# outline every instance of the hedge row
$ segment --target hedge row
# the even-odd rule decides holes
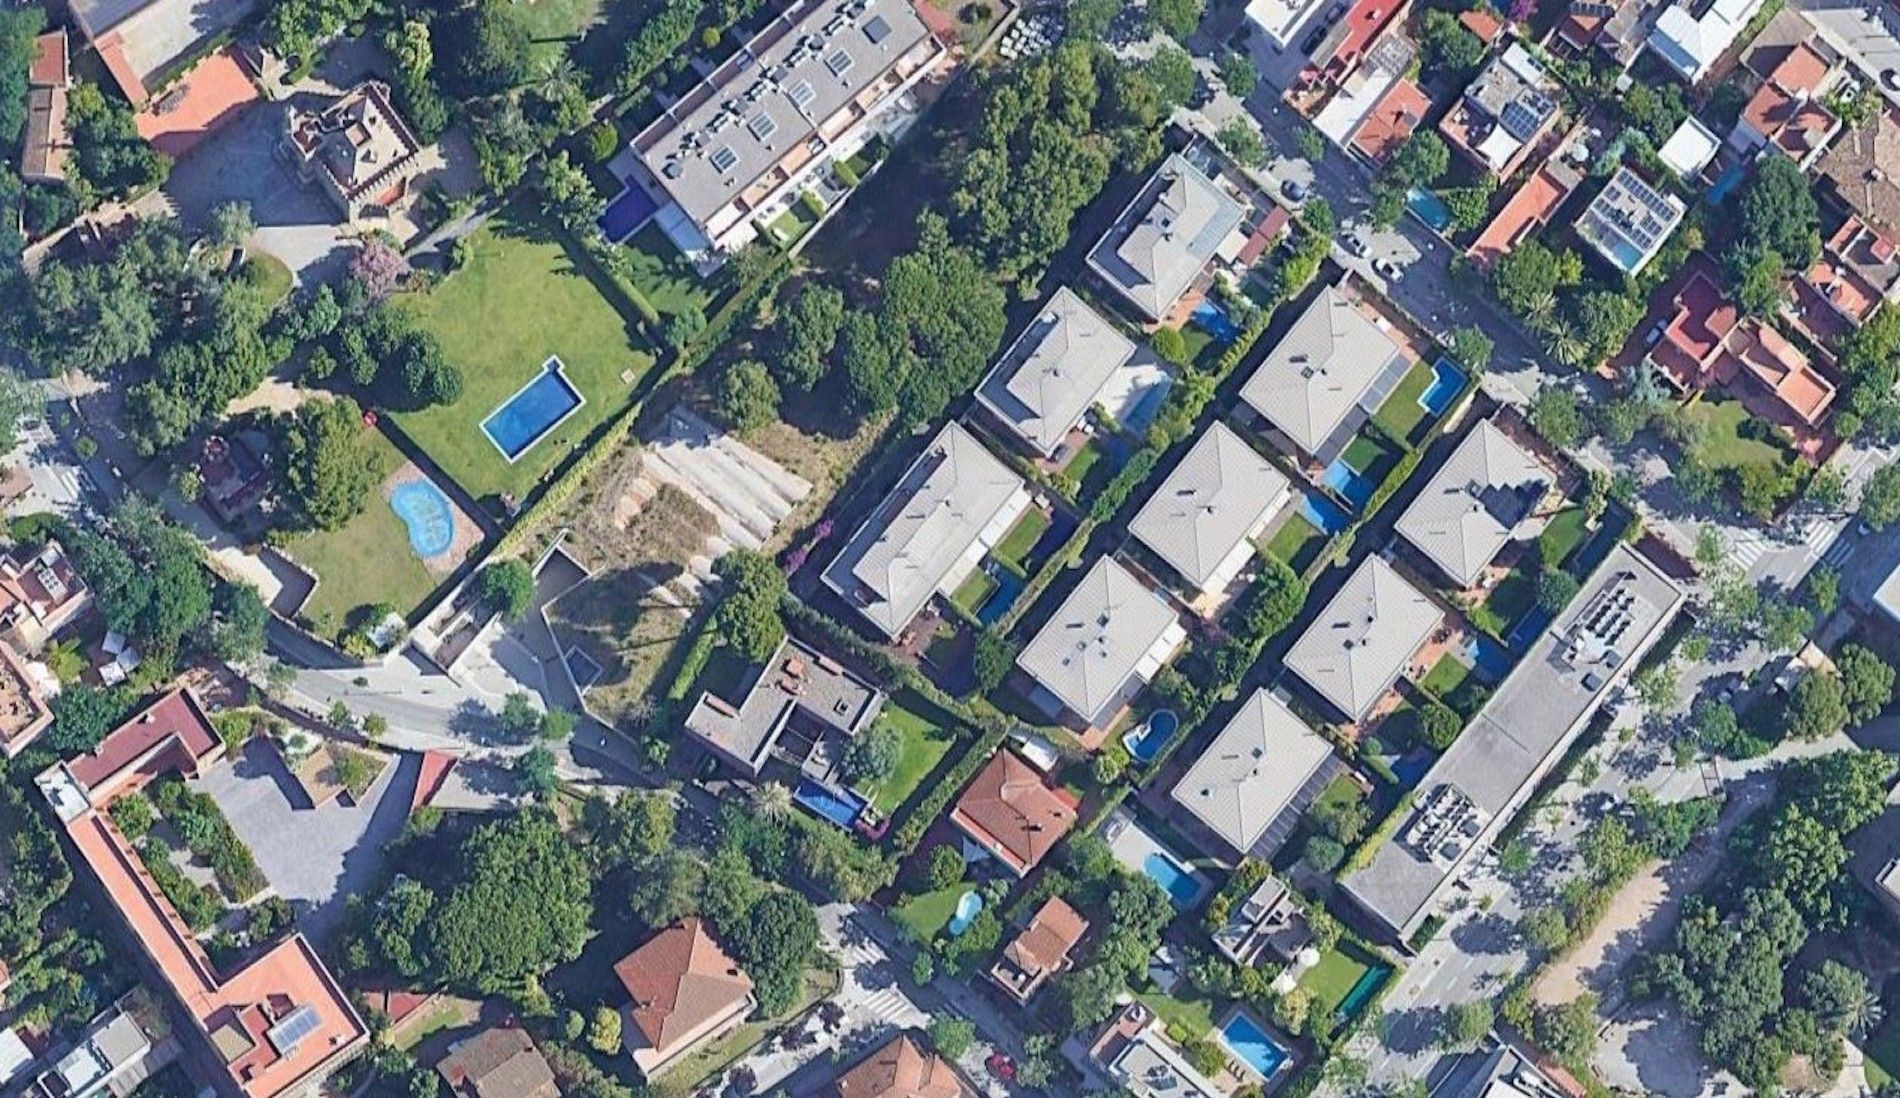
[[[913,808],[893,834],[892,847],[901,856],[906,856],[916,849],[931,826],[1001,745],[1008,729],[999,722],[988,727],[926,795],[915,803]]]

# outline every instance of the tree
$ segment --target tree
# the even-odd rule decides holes
[[[1597,1037],[1596,996],[1587,992],[1561,1007],[1538,1007],[1534,1017],[1533,1028],[1537,1044],[1563,1062],[1586,1061],[1595,1048]]]
[[[1441,702],[1433,701],[1424,706],[1419,717],[1419,728],[1424,741],[1436,750],[1442,751],[1450,747],[1462,730],[1463,722],[1457,713]]]
[[[1533,322],[1548,315],[1554,307],[1557,291],[1581,279],[1581,262],[1572,252],[1556,253],[1536,239],[1531,239],[1507,253],[1493,265],[1490,278],[1491,288],[1502,304],[1520,319]]]
[[[1807,595],[1820,615],[1831,615],[1840,606],[1840,595],[1841,573],[1833,567],[1818,566],[1809,573],[1804,585]]]
[[[126,715],[135,699],[123,688],[95,687],[81,682],[64,686],[49,702],[54,722],[42,738],[43,744],[63,758],[91,752]]]
[[[667,926],[697,911],[707,876],[700,860],[686,850],[675,848],[663,852],[640,872],[631,876],[628,896],[629,910],[647,927],[656,929]]]
[[[722,556],[714,565],[714,572],[724,582],[726,589],[710,620],[710,627],[726,642],[747,659],[761,664],[770,658],[784,637],[784,628],[779,608],[787,589],[784,575],[770,558],[748,550],[736,549]]]
[[[1219,128],[1215,136],[1220,147],[1238,162],[1248,167],[1259,168],[1265,166],[1267,159],[1267,148],[1257,125],[1244,116],[1235,116]]]
[[[211,212],[207,235],[214,247],[234,248],[243,244],[255,230],[255,223],[249,202],[231,201],[216,206]]]
[[[1258,73],[1250,56],[1243,50],[1230,49],[1222,52],[1218,59],[1218,69],[1221,80],[1231,94],[1243,100],[1251,96],[1257,87]]]
[[[1150,20],[1164,32],[1179,41],[1185,41],[1197,28],[1205,10],[1205,0],[1150,0],[1147,11]]]
[[[992,626],[984,629],[977,635],[972,656],[972,667],[976,690],[980,694],[988,694],[999,687],[1015,664],[1016,650],[1005,634]]]
[[[1449,150],[1440,136],[1431,129],[1420,129],[1408,136],[1391,155],[1381,169],[1379,175],[1381,182],[1401,191],[1414,187],[1429,188],[1437,182],[1449,168]]]
[[[1755,173],[1741,191],[1738,213],[1739,239],[1728,255],[1732,277],[1741,282],[1741,271],[1771,257],[1779,272],[1804,269],[1813,263],[1820,251],[1818,205],[1803,171],[1790,159],[1780,163],[1771,158],[1757,165]]]
[[[567,151],[563,150],[541,160],[535,182],[541,210],[549,219],[571,232],[580,231],[590,225],[600,212],[601,200],[586,172],[570,161]]]
[[[1800,998],[1824,1028],[1833,1033],[1859,1034],[1871,1026],[1879,1011],[1880,1000],[1864,975],[1832,959],[1827,959],[1805,974],[1800,983]]]
[[[599,1053],[610,1056],[621,1051],[622,1028],[621,1016],[618,1010],[603,1004],[595,1009],[586,1035],[588,1044]]]
[[[417,880],[399,876],[374,902],[374,909],[366,931],[366,942],[371,956],[398,975],[412,980],[423,976],[429,965],[421,939],[436,902],[436,896]]]
[[[1870,529],[1880,532],[1900,518],[1900,463],[1881,465],[1868,478],[1862,487],[1859,514]]]
[[[554,817],[544,810],[530,809],[474,829],[457,851],[448,897],[437,905],[425,935],[435,975],[453,985],[491,994],[578,956],[590,930],[592,878],[580,853],[567,841]]]
[[[541,711],[535,706],[528,692],[517,690],[506,695],[498,719],[501,730],[512,741],[521,742],[533,737],[539,730],[541,723]]]
[[[1098,40],[1104,37],[1118,12],[1122,10],[1119,0],[1069,0],[1067,16],[1068,31],[1073,36],[1086,40]]]
[[[1554,385],[1548,385],[1539,390],[1531,405],[1529,418],[1533,427],[1552,445],[1562,448],[1573,446],[1584,437],[1585,423],[1576,395],[1571,389]]]
[[[1057,985],[1061,1010],[1069,1030],[1073,1032],[1092,1030],[1108,1019],[1115,1009],[1117,996],[1123,993],[1125,984],[1122,973],[1111,966],[1097,963],[1076,968],[1058,978]]]
[[[935,1050],[942,1056],[952,1061],[962,1058],[975,1042],[975,1025],[966,1018],[939,1016],[932,1019],[928,1026],[928,1033]]]
[[[515,759],[512,768],[524,787],[538,799],[546,800],[560,787],[556,760],[552,751],[545,744],[536,744]]]
[[[1199,77],[1188,54],[1177,46],[1166,43],[1156,50],[1144,66],[1147,75],[1154,82],[1162,100],[1164,112],[1169,112],[1187,103],[1193,95]]]
[[[439,24],[442,36],[434,52],[445,62],[439,66],[445,90],[459,98],[480,98],[499,94],[524,83],[531,73],[530,35],[516,6],[503,0],[482,0],[458,10]]]
[[[846,316],[846,307],[842,292],[826,284],[814,282],[806,285],[791,302],[782,316],[780,325],[781,349],[773,363],[779,383],[809,391],[824,377]]]
[[[1798,739],[1811,740],[1831,736],[1843,730],[1851,717],[1842,680],[1839,675],[1823,670],[1814,670],[1802,676],[1791,691],[1787,706],[1786,719],[1788,733]]]
[[[1494,349],[1493,341],[1480,329],[1474,326],[1453,328],[1448,337],[1448,349],[1456,362],[1476,373],[1482,373],[1488,368]]]
[[[1847,834],[1873,821],[1883,810],[1887,790],[1896,773],[1896,758],[1882,751],[1841,751],[1789,762],[1781,771],[1779,785],[1793,804],[1834,831]]]
[[[348,397],[307,401],[293,414],[280,420],[280,444],[284,457],[282,465],[283,491],[299,522],[313,529],[337,530],[358,514],[380,478],[374,451],[363,439],[366,431],[359,406]]]
[[[755,360],[745,359],[728,366],[723,375],[717,399],[717,412],[728,426],[741,434],[752,432],[772,422],[777,418],[781,394],[777,383],[763,365]]]
[[[1484,1001],[1467,1001],[1452,1004],[1446,1011],[1443,1041],[1447,1047],[1459,1049],[1473,1049],[1488,1036],[1495,1024],[1495,1013],[1491,1003]]]
[[[1536,590],[1536,602],[1540,608],[1551,613],[1559,612],[1575,598],[1580,589],[1580,582],[1563,568],[1547,566],[1539,573]]]
[[[1569,943],[1570,929],[1563,913],[1554,906],[1536,907],[1522,915],[1517,928],[1535,948],[1546,953],[1554,953]]]
[[[383,301],[400,288],[410,273],[409,263],[401,254],[379,237],[369,237],[351,258],[348,270],[349,276],[362,290],[371,304]]]
[[[528,608],[533,601],[535,578],[527,562],[514,558],[490,563],[478,574],[475,586],[476,597],[485,606],[509,619],[519,618]]]
[[[219,658],[229,663],[242,664],[250,662],[263,654],[270,617],[269,610],[254,586],[244,582],[222,584],[215,600],[215,610],[210,633],[210,647]]]
[[[753,904],[742,919],[716,928],[722,940],[754,982],[760,1010],[767,1015],[781,1014],[797,1000],[805,966],[817,947],[818,931],[816,916],[811,903],[796,893],[774,888]]]
[[[966,870],[965,861],[956,847],[948,843],[935,846],[931,852],[928,863],[928,882],[931,889],[940,890],[949,888],[962,880]]]
[[[840,761],[845,774],[855,783],[872,786],[883,782],[894,772],[899,762],[903,744],[903,737],[889,722],[879,721],[853,738],[847,746]]]
[[[373,742],[381,739],[387,732],[389,728],[388,718],[379,712],[368,712],[362,720],[362,733]]]
[[[1841,677],[1843,697],[1848,710],[1849,725],[1857,727],[1879,715],[1892,700],[1895,683],[1895,669],[1873,651],[1860,645],[1850,644],[1843,646],[1835,661]]]
[[[1484,43],[1449,12],[1441,9],[1427,11],[1422,23],[1421,43],[1425,49],[1427,64],[1457,76],[1474,72],[1484,59],[1486,51]]]
[[[541,715],[538,732],[541,739],[551,743],[565,742],[571,738],[577,725],[577,718],[574,712],[567,709],[555,708],[548,710]]]
[[[1308,838],[1303,849],[1302,859],[1308,867],[1320,874],[1329,874],[1343,861],[1345,853],[1343,845],[1337,840],[1325,835],[1315,835]]]

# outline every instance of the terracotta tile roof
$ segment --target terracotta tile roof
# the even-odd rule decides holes
[[[37,39],[35,57],[29,69],[28,83],[33,86],[67,87],[70,79],[67,37],[64,29],[56,29],[40,35]]]
[[[232,45],[205,58],[187,72],[184,77],[138,114],[135,121],[140,136],[166,155],[179,158],[222,126],[244,113],[262,98],[240,58],[238,47]]]
[[[1676,295],[1677,313],[1649,357],[1678,387],[1688,391],[1731,382],[1739,377],[1752,380],[1760,391],[1803,423],[1813,425],[1819,421],[1836,397],[1836,387],[1802,351],[1770,327],[1753,318],[1743,318],[1705,273],[1696,270]]]
[[[1490,8],[1481,6],[1467,9],[1458,16],[1458,22],[1487,44],[1492,42],[1505,30],[1505,23]]]
[[[754,983],[720,947],[701,918],[689,917],[655,935],[615,965],[613,970],[632,999],[630,1018],[649,1046],[663,1057],[680,1041],[686,1039],[706,1023],[730,1011],[750,997]]]
[[[457,1044],[438,1065],[438,1071],[457,1098],[561,1098],[551,1067],[536,1048],[530,1036],[522,1028],[489,1028]]]
[[[1727,342],[1727,350],[1754,379],[1778,402],[1811,426],[1819,421],[1836,396],[1836,385],[1819,373],[1808,357],[1772,327],[1752,320],[1736,329]]]
[[[1394,83],[1368,113],[1352,139],[1353,146],[1376,164],[1381,164],[1413,131],[1423,120],[1432,105],[1429,96],[1412,80],[1401,80]]]
[[[1019,874],[1038,864],[1075,824],[1077,803],[1067,792],[1050,788],[1031,765],[1007,749],[998,752],[964,791],[951,817],[955,824]]]
[[[89,791],[109,790],[130,770],[142,767],[154,773],[166,770],[193,771],[206,760],[221,752],[224,745],[191,692],[181,688],[161,697],[106,736],[92,753],[67,763],[68,772]]]
[[[832,1098],[960,1098],[975,1093],[964,1084],[951,1065],[935,1054],[927,1052],[908,1034],[900,1034],[837,1079],[830,1094]]]
[[[1819,86],[1831,70],[1831,64],[1808,44],[1803,43],[1794,47],[1772,72],[1769,79],[1791,93],[1812,95],[1819,90]]]
[[[1865,219],[1889,229],[1900,228],[1900,111],[1890,108],[1872,113],[1861,125],[1847,128],[1834,140],[1816,163],[1815,172],[1830,183],[1846,204]]]
[[[457,763],[456,757],[437,751],[429,750],[422,753],[419,764],[419,771],[410,809],[411,816],[419,809],[429,805],[444,787]]]
[[[1073,907],[1059,897],[1050,897],[1035,914],[1021,933],[1006,947],[1005,952],[1012,962],[1025,970],[1051,972],[1059,969],[1067,962],[1069,953],[1080,941],[1090,925]]]
[[[1505,202],[1470,247],[1468,254],[1479,267],[1487,269],[1500,258],[1507,254],[1531,232],[1548,222],[1571,192],[1576,182],[1575,174],[1547,163],[1533,174]]]

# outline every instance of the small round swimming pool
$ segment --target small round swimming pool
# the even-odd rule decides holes
[[[982,896],[974,891],[967,891],[959,898],[954,914],[946,927],[950,937],[957,937],[964,933],[984,907]]]
[[[411,549],[417,557],[427,560],[446,554],[454,543],[455,529],[453,509],[448,499],[436,485],[427,479],[414,479],[399,484],[391,490],[389,501],[391,507],[405,524]]]

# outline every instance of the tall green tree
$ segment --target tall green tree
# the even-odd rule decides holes
[[[592,880],[582,855],[567,839],[551,813],[532,808],[474,829],[459,847],[448,895],[437,903],[429,919],[425,938],[435,974],[453,986],[495,994],[578,956],[588,934],[592,910]]]

